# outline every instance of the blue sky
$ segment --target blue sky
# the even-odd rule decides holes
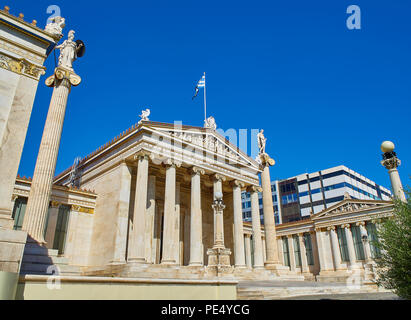
[[[13,0],[9,5],[13,14],[24,13],[27,21],[36,19],[43,28],[49,15],[46,11],[49,5],[58,5],[67,22],[65,33],[74,28],[77,37],[87,44],[87,56],[75,62],[75,69],[84,82],[70,94],[61,142],[56,174],[69,167],[77,156],[84,157],[137,122],[141,110],[149,106],[151,110],[150,120],[165,122],[180,120],[185,124],[203,126],[202,96],[192,102],[194,84],[207,71],[207,96],[208,114],[214,116],[221,129],[264,129],[268,139],[267,151],[278,163],[271,170],[272,179],[282,178],[344,164],[382,185],[390,187],[387,171],[380,164],[381,153],[379,147],[383,140],[393,140],[402,163],[400,173],[404,184],[408,184],[411,171],[410,124],[411,108],[411,3],[397,0],[388,1],[293,1],[118,1],[114,3],[90,1],[33,1]],[[19,171],[21,175],[32,176],[52,90],[44,85],[44,76],[39,85]],[[361,30],[348,30],[346,26],[347,8],[351,4],[360,5],[362,17]],[[52,54],[46,63],[48,77],[54,68],[54,58]]]

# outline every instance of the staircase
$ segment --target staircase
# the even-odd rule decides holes
[[[79,267],[75,266],[68,265],[68,259],[64,257],[58,255],[58,250],[50,249],[34,244],[27,243],[24,250],[22,262],[20,270],[20,274],[52,275],[81,275],[81,271]]]

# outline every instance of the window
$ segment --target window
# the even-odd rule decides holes
[[[288,241],[287,237],[282,237],[283,249],[284,265],[286,266],[290,266],[290,261],[289,250]]]
[[[378,238],[376,226],[374,223],[368,222],[367,221],[366,227],[368,235],[368,238],[370,246],[371,252],[371,256],[373,259],[378,258],[380,258],[381,254],[380,248],[377,246],[378,240],[379,242]]]
[[[27,198],[20,198],[20,197],[16,199],[15,204],[13,210],[12,218],[14,219],[14,227],[13,225],[14,230],[21,230],[24,218],[27,202]]]
[[[53,249],[57,249],[59,254],[63,254],[64,250],[67,232],[68,228],[68,224],[70,212],[70,206],[62,205],[59,209],[57,221],[56,226],[55,236],[54,238]]]
[[[360,227],[358,226],[351,226],[351,230],[353,238],[354,246],[356,257],[357,260],[364,260],[365,258],[363,243],[361,237]]]
[[[307,261],[308,265],[314,265],[314,261],[313,254],[312,245],[311,236],[309,233],[305,233],[304,236],[304,242],[306,250]]]
[[[299,239],[298,235],[293,235],[293,240],[294,252],[296,267],[300,267],[301,265],[301,252],[299,243]]]
[[[344,229],[340,227],[337,228],[337,233],[340,251],[342,261],[345,262],[349,261],[349,257],[348,252],[347,242]]]

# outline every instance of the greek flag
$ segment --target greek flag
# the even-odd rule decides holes
[[[198,95],[199,89],[200,88],[205,88],[205,75],[203,75],[201,79],[198,82],[195,88],[195,95],[191,98],[193,99]]]

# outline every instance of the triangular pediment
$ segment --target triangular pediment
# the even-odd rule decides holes
[[[163,123],[149,122],[144,122],[141,127],[141,129],[146,129],[160,136],[166,137],[173,140],[183,146],[189,145],[194,148],[201,149],[207,152],[223,158],[227,158],[232,162],[234,162],[241,166],[247,167],[251,167],[256,170],[260,170],[260,165],[253,159],[246,154],[215,130],[205,128],[182,125],[176,125]]]
[[[365,211],[387,207],[393,206],[391,201],[375,200],[364,200],[350,199],[346,199],[331,207],[324,210],[312,216],[312,220],[316,220],[328,217],[349,214],[357,212]]]

